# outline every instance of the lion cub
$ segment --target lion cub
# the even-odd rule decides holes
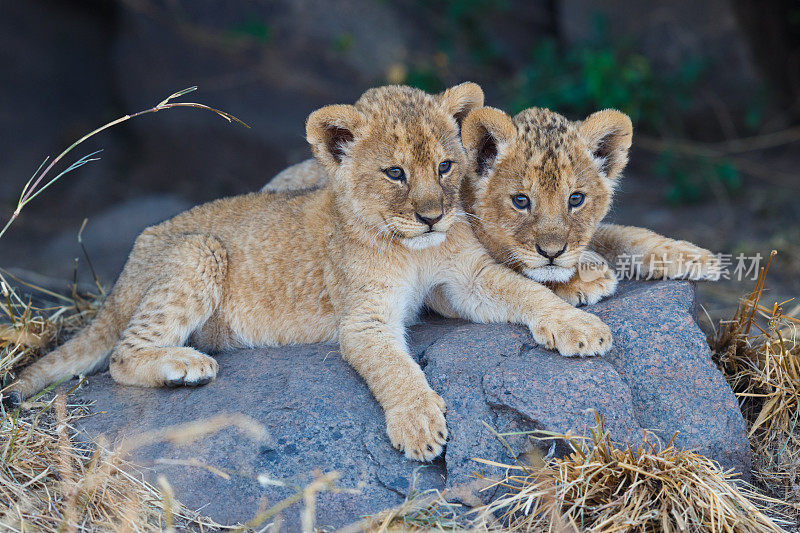
[[[545,283],[572,304],[591,304],[614,292],[617,279],[602,257],[586,252],[589,246],[611,261],[625,255],[639,259],[631,265],[639,276],[649,278],[720,279],[719,258],[709,251],[687,242],[663,237],[648,229],[600,223],[609,210],[614,190],[627,162],[632,139],[632,123],[628,116],[616,110],[601,110],[575,123],[548,109],[530,108],[512,117],[495,108],[485,107],[473,111],[463,123],[462,140],[475,166],[462,184],[461,197],[464,208],[477,216],[471,219],[476,235],[494,258],[531,279]]]
[[[571,307],[542,285],[526,279],[493,261],[461,216],[458,191],[469,163],[458,135],[463,116],[484,102],[480,87],[467,82],[434,96],[408,87],[392,86],[369,90],[354,104],[324,107],[310,115],[305,128],[315,156],[331,177],[329,187],[305,194],[252,194],[209,202],[144,231],[138,238],[121,275],[98,317],[73,339],[24,370],[8,398],[14,403],[60,378],[97,369],[108,361],[112,377],[122,384],[144,386],[194,386],[209,382],[217,373],[217,362],[205,353],[230,347],[339,341],[342,356],[361,375],[384,410],[390,441],[410,458],[429,461],[439,454],[446,440],[445,405],[410,354],[405,339],[405,325],[414,318],[432,287],[439,287],[459,315],[483,322],[516,322],[529,326],[537,342],[556,347],[567,356],[605,353],[611,346],[610,329],[595,316]]]
[[[531,108],[511,117],[497,109],[487,107],[471,112],[462,126],[462,140],[469,153],[471,168],[462,185],[462,203],[476,236],[495,259],[531,279],[544,283],[572,305],[592,304],[613,293],[618,280],[607,262],[630,256],[630,272],[645,278],[668,279],[717,280],[720,275],[719,259],[709,251],[687,242],[667,238],[645,228],[599,223],[609,210],[614,189],[626,164],[632,137],[632,124],[627,116],[615,110],[599,111],[581,122],[572,122],[557,113],[542,108]],[[314,160],[310,159],[283,170],[261,190],[283,191],[324,187],[328,180],[326,170]],[[429,298],[428,305],[446,316],[455,315],[437,289]],[[590,253],[590,248],[602,255]]]

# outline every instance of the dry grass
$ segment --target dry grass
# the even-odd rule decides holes
[[[403,505],[368,518],[342,531],[351,532],[365,530],[376,532],[457,531],[481,533],[546,532],[685,532],[780,533],[786,523],[772,508],[781,502],[764,496],[706,457],[661,443],[650,434],[634,447],[613,442],[598,415],[598,424],[589,438],[552,434],[535,438],[566,441],[573,451],[564,457],[542,458],[537,467],[519,463],[511,465],[476,459],[479,463],[501,469],[505,473],[482,490],[498,490],[498,495],[487,505],[469,510],[447,501],[448,494],[435,491],[413,492]]]
[[[421,491],[416,488],[419,477],[415,470],[412,481],[412,487],[404,502],[400,506],[366,517],[362,520],[342,529],[337,533],[355,533],[361,531],[368,531],[376,533],[431,531],[464,531],[472,528],[468,510],[458,503],[448,502],[444,494],[435,489]]]
[[[125,464],[122,454],[105,452],[102,446],[90,451],[74,445],[71,435],[71,424],[84,413],[81,406],[67,405],[62,394],[36,407],[35,414],[25,417],[10,413],[3,419],[0,440],[2,447],[2,466],[0,470],[0,524],[4,531],[164,531],[168,522],[186,526],[190,523],[206,531],[216,524],[189,511],[178,504],[165,506],[169,501]]]
[[[164,531],[169,522],[186,526],[191,524],[206,530],[216,525],[175,503],[167,506],[160,490],[144,482],[142,476],[127,466],[123,458],[138,443],[124,443],[113,451],[101,443],[92,449],[74,443],[74,423],[88,412],[86,406],[68,403],[63,394],[52,397],[45,392],[26,402],[27,409],[0,413],[0,528],[4,531]],[[4,319],[0,326],[0,377],[5,382],[12,378],[14,369],[30,362],[44,354],[61,338],[84,326],[95,314],[102,300],[102,289],[96,294],[63,296],[29,285],[43,296],[62,301],[47,307],[38,307],[23,299],[2,280],[3,301],[0,306]],[[157,435],[164,441],[169,435]]]
[[[551,458],[539,469],[521,465],[499,465],[486,461],[481,462],[506,468],[506,475],[494,484],[506,492],[480,511],[476,524],[487,523],[499,516],[504,531],[668,532],[683,531],[779,532],[781,528],[766,515],[763,504],[772,502],[736,479],[733,473],[724,471],[717,463],[699,454],[675,448],[671,442],[663,445],[651,435],[646,435],[642,442],[633,447],[612,441],[598,415],[598,424],[588,439],[559,434],[548,438],[564,439],[573,451],[563,458]]]
[[[760,483],[776,496],[787,501],[796,518],[800,518],[800,338],[798,332],[800,305],[790,302],[774,303],[769,307],[762,305],[766,278],[770,262],[762,269],[753,292],[742,300],[732,320],[721,322],[709,339],[719,365],[740,401],[741,409],[748,427],[750,442],[754,455],[753,474]]]

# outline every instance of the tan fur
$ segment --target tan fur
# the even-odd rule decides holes
[[[536,341],[572,356],[603,353],[612,345],[609,329],[596,317],[570,306],[541,284],[531,282],[492,260],[460,212],[458,194],[468,163],[458,136],[458,125],[468,111],[482,105],[483,93],[475,84],[463,84],[434,97],[407,87],[386,87],[367,91],[354,106],[330,106],[314,112],[307,121],[307,134],[316,158],[330,177],[329,187],[303,194],[257,193],[210,202],[148,229],[138,237],[126,266],[98,318],[76,337],[25,370],[11,389],[25,397],[63,376],[87,372],[104,364],[110,354],[110,373],[119,382],[139,386],[198,385],[216,377],[217,363],[205,353],[231,347],[338,341],[342,355],[364,379],[385,412],[390,441],[410,458],[429,461],[440,453],[447,436],[444,402],[431,388],[406,347],[405,326],[414,319],[426,295],[435,288],[459,316],[482,322],[513,322],[528,325]],[[383,170],[396,166],[405,169],[406,181],[390,180]],[[453,161],[450,171],[438,172],[441,161]],[[423,224],[417,215],[441,220]]]
[[[322,165],[315,159],[311,158],[286,168],[270,180],[267,184],[262,187],[261,191],[266,192],[285,192],[317,189],[326,186],[328,181],[327,173]]]
[[[719,279],[719,261],[711,252],[687,242],[666,238],[644,228],[599,223],[610,207],[614,188],[626,163],[632,136],[632,126],[628,116],[613,110],[599,111],[578,124],[546,109],[531,108],[513,118],[498,110],[489,107],[473,111],[464,124],[462,136],[476,167],[462,185],[462,201],[477,236],[496,260],[523,274],[545,283],[558,295],[573,305],[592,304],[613,293],[618,285],[615,273],[605,260],[615,262],[625,255],[640,257],[629,261],[634,272],[643,278]],[[301,187],[317,188],[326,186],[327,174],[320,165],[307,161],[287,168],[266,185],[263,190],[283,191]],[[547,272],[548,260],[535,251],[537,246],[559,250],[566,244],[565,252],[555,260],[557,272]],[[510,195],[524,193],[532,200],[530,213],[522,213],[511,204]],[[429,305],[446,316],[456,316],[438,292],[429,297]],[[579,190],[587,195],[584,205],[570,211],[567,201],[570,194]]]
[[[476,164],[475,170],[462,186],[462,202],[467,210],[476,215],[473,221],[478,237],[495,259],[535,280],[545,282],[558,294],[572,303],[592,303],[615,291],[616,280],[602,257],[592,253],[591,248],[613,262],[621,255],[641,254],[645,256],[640,273],[644,277],[719,279],[719,261],[711,252],[686,242],[666,238],[646,229],[599,223],[608,212],[615,187],[627,162],[632,139],[632,124],[627,116],[615,110],[598,111],[581,122],[572,122],[552,111],[536,108],[525,110],[512,118],[496,108],[483,108],[472,112],[463,125],[462,140]],[[508,199],[514,194],[524,194],[531,199],[531,209],[527,211],[516,209]],[[569,208],[568,199],[575,192],[585,193],[585,200],[579,207]],[[547,251],[564,251],[552,261],[537,252],[537,246]],[[669,266],[689,263],[690,269]]]

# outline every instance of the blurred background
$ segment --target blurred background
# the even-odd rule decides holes
[[[0,243],[0,266],[28,281],[62,292],[71,282],[88,283],[93,279],[77,237],[84,219],[83,243],[100,280],[109,286],[120,269],[136,234],[143,228],[203,201],[257,189],[283,168],[311,156],[303,137],[305,116],[322,105],[354,101],[367,87],[404,82],[433,92],[468,79],[483,85],[489,104],[514,112],[533,105],[550,107],[576,120],[600,108],[615,107],[631,115],[635,126],[633,154],[610,220],[648,227],[732,256],[732,274],[739,254],[768,256],[770,249],[778,249],[767,283],[771,300],[783,301],[800,292],[800,5],[795,0],[678,0],[643,2],[636,0],[261,0],[219,2],[210,0],[27,0],[1,0],[0,17],[0,220],[4,223],[14,210],[21,190],[46,155],[55,155],[83,134],[121,115],[149,108],[179,89],[198,84],[199,91],[184,98],[229,111],[253,127],[230,125],[212,113],[183,108],[147,115],[107,131],[80,148],[67,163],[102,147],[102,159],[69,174],[28,205]],[[751,279],[700,285],[700,301],[714,318],[729,316],[739,297],[755,283]]]

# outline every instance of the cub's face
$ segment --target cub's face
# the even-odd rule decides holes
[[[577,262],[591,239],[597,225],[608,212],[615,183],[626,163],[632,136],[631,120],[620,112],[609,110],[596,113],[578,124],[546,109],[531,108],[511,118],[501,111],[491,108],[482,108],[471,113],[464,122],[462,136],[473,166],[462,191],[465,208],[473,215],[471,221],[482,243],[496,260],[539,282],[566,282],[574,275]]]
[[[330,171],[332,188],[339,209],[354,227],[369,238],[379,241],[387,239],[397,241],[411,249],[420,249],[440,244],[460,211],[459,188],[467,169],[465,153],[459,137],[459,122],[469,111],[482,105],[483,93],[476,84],[466,83],[450,89],[439,95],[431,95],[410,87],[393,86],[368,90],[354,106],[329,106],[312,114],[307,123],[307,132],[316,157]]]

